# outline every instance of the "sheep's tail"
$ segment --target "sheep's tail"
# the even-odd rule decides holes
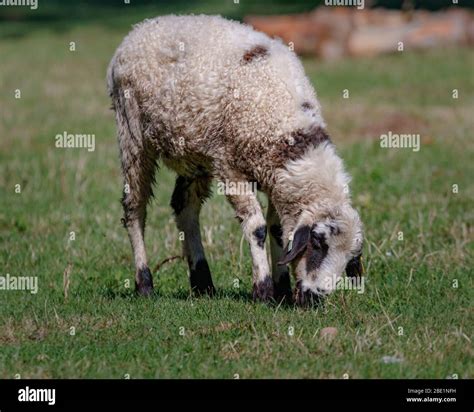
[[[140,122],[140,118],[139,105],[134,95],[132,86],[127,87],[122,81],[118,81],[115,75],[115,59],[112,59],[107,72],[107,81],[108,91],[112,101],[112,108],[115,112],[117,128],[117,133],[123,172],[126,177],[127,172],[134,162],[143,151],[144,144]]]
[[[144,220],[144,208],[152,193],[152,188],[156,166],[156,155],[144,139],[140,122],[140,111],[138,102],[133,92],[133,88],[129,83],[117,78],[114,72],[114,58],[108,68],[107,77],[108,90],[112,101],[112,107],[115,113],[117,128],[117,133],[124,184],[122,202],[124,209],[124,226],[138,217],[140,221]]]

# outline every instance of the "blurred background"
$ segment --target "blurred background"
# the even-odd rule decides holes
[[[53,30],[64,30],[78,24],[95,23],[110,27],[119,27],[156,15],[172,13],[195,13],[218,14],[231,18],[252,23],[259,29],[295,43],[297,52],[332,58],[347,54],[359,55],[386,51],[390,48],[388,43],[394,36],[408,42],[407,47],[432,47],[439,43],[445,44],[473,42],[474,34],[472,15],[466,10],[474,8],[474,0],[348,0],[349,4],[343,0],[262,0],[256,1],[234,0],[79,0],[72,2],[57,0],[38,0],[38,7],[33,10],[27,6],[0,6],[0,34],[7,36],[18,36],[46,24]],[[351,1],[355,2],[354,6],[345,8],[338,5],[351,5]],[[255,18],[255,16],[274,16],[270,18]],[[14,26],[3,23],[15,22]],[[347,40],[355,35],[355,40]]]

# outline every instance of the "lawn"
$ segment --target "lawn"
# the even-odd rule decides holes
[[[471,49],[453,49],[333,62],[304,61],[307,72],[316,87],[331,134],[353,178],[352,193],[366,229],[365,257],[366,279],[364,294],[341,290],[330,296],[322,307],[306,310],[251,302],[251,261],[238,224],[223,196],[215,195],[202,211],[202,224],[204,243],[218,293],[214,299],[190,297],[185,261],[177,260],[164,264],[155,275],[156,297],[146,299],[134,297],[132,256],[126,232],[121,223],[121,181],[114,120],[105,88],[105,72],[109,59],[129,27],[101,25],[94,22],[56,31],[39,27],[27,34],[6,36],[0,42],[0,276],[38,276],[38,293],[0,290],[0,378],[49,378],[419,378],[474,378],[473,351],[473,266],[472,229],[474,122],[474,55]],[[175,176],[162,168],[149,212],[146,239],[151,267],[180,252],[180,245],[169,202]],[[421,134],[421,150],[380,148],[379,136],[389,131]],[[65,133],[95,134],[96,150],[55,148],[55,135]],[[321,335],[322,328],[335,327],[338,333],[330,339]],[[452,98],[453,89],[458,89],[459,99]],[[15,32],[15,23],[9,23],[10,34]],[[343,98],[343,89],[349,90],[349,98]],[[70,51],[70,42],[75,42],[75,51]],[[14,98],[18,88],[22,98]]]

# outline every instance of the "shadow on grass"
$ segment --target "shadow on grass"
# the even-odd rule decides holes
[[[239,302],[259,305],[263,304],[275,308],[279,306],[281,308],[291,309],[295,307],[293,303],[285,302],[287,301],[279,302],[274,301],[267,303],[254,302],[251,292],[239,289],[231,288],[218,290],[213,297],[205,296],[194,296],[191,291],[182,289],[169,293],[164,293],[158,289],[155,289],[153,294],[149,298],[154,300],[158,300],[161,298],[173,299],[183,301],[197,301],[201,300],[216,301],[227,299]],[[98,293],[107,300],[111,300],[122,299],[127,300],[146,299],[143,297],[138,295],[133,289],[119,290],[112,286],[103,286]]]
[[[179,300],[195,300],[206,299],[210,300],[229,299],[246,302],[253,302],[252,296],[250,292],[240,290],[230,289],[218,290],[214,297],[204,296],[194,296],[190,290],[181,289],[171,292],[164,292],[155,287],[152,299],[165,298],[169,298]],[[118,290],[114,285],[105,285],[100,289],[99,294],[105,298],[110,300],[119,299],[142,299],[143,297],[139,296],[132,288],[124,290]]]

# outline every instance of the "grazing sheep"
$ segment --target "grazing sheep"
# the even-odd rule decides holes
[[[198,294],[213,294],[215,290],[201,241],[199,219],[201,206],[210,194],[210,185],[213,178],[222,183],[255,183],[269,198],[267,221],[254,191],[232,192],[226,195],[240,221],[251,251],[253,266],[253,297],[260,300],[292,298],[288,268],[291,263],[296,279],[295,297],[298,304],[305,304],[333,290],[344,269],[350,275],[359,275],[362,243],[361,223],[357,213],[351,206],[348,188],[349,178],[325,130],[319,103],[296,55],[283,44],[245,25],[215,16],[165,16],[140,23],[131,31],[118,48],[108,68],[108,88],[116,114],[121,159],[125,185],[123,196],[124,224],[128,231],[135,258],[137,291],[143,295],[151,294],[153,287],[152,275],[147,264],[144,241],[146,206],[151,195],[158,159],[178,174],[171,203],[179,230],[185,232],[184,253],[189,264],[191,288]],[[264,245],[268,228],[270,233],[272,272],[269,266]]]

